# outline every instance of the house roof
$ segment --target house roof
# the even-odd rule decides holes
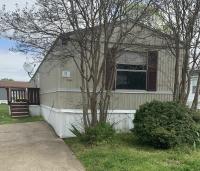
[[[29,82],[15,81],[0,81],[0,88],[27,88],[31,87],[31,84]]]

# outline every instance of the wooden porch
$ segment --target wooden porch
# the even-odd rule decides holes
[[[20,117],[29,116],[29,105],[40,105],[40,101],[39,90],[40,92],[39,88],[6,88],[7,94],[8,105],[10,106],[10,113],[12,117]]]

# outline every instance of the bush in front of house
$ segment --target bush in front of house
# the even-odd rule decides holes
[[[196,123],[200,123],[200,111],[192,111],[192,115],[193,119]]]
[[[88,144],[96,144],[108,142],[112,140],[116,132],[115,131],[113,125],[112,125],[108,123],[104,122],[102,123],[98,123],[96,126],[87,128],[85,130],[83,133],[79,131],[76,127],[72,125],[73,129],[70,131],[82,142]]]
[[[191,144],[195,143],[198,139],[198,128],[196,122],[193,120],[191,111],[184,106],[175,102],[167,102],[153,101],[140,106],[139,110],[136,111],[135,118],[133,122],[134,124],[134,132],[139,139],[142,142],[157,148],[169,148],[173,147],[177,145],[186,144]]]

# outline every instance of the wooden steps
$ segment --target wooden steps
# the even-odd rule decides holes
[[[29,108],[28,103],[24,102],[13,102],[15,103],[11,103],[10,106],[11,116],[14,117],[22,117],[29,116]]]

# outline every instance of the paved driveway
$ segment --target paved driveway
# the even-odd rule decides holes
[[[44,122],[34,122],[30,123],[24,123],[4,125],[0,125],[0,171],[82,171],[84,170],[82,166],[78,160],[74,156],[70,150],[66,145],[61,139],[57,138],[53,130]]]

